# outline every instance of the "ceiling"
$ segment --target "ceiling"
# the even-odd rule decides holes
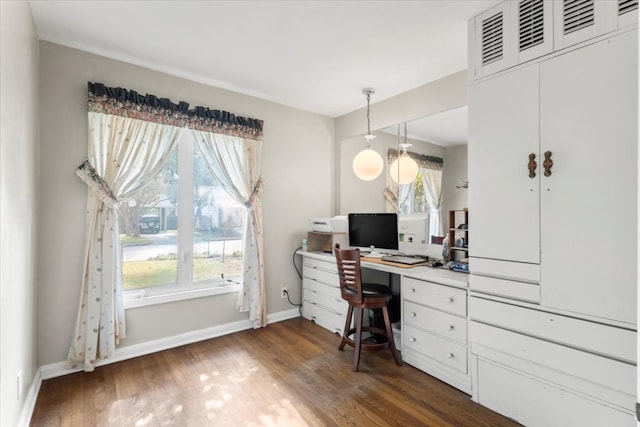
[[[372,104],[463,69],[467,66],[467,19],[499,2],[478,0],[398,1],[136,1],[83,1],[31,0],[30,4],[39,39],[83,50],[203,83],[335,118],[363,107],[367,102],[361,90],[365,87],[375,87]]]
[[[464,106],[458,108],[410,121],[406,123],[406,137],[410,139],[427,142],[438,145],[448,147],[459,145],[467,144],[468,107]],[[396,125],[384,129],[381,131],[398,136],[398,126]],[[400,131],[401,138],[405,137],[405,129],[401,124]]]

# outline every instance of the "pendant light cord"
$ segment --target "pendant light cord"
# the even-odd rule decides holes
[[[369,92],[366,93],[367,101],[367,135],[370,135],[370,96],[371,96]]]

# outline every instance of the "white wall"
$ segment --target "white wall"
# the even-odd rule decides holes
[[[39,260],[40,282],[39,355],[41,365],[65,361],[75,321],[82,271],[86,185],[75,176],[74,171],[87,155],[87,81],[101,82],[109,86],[118,86],[171,99],[175,102],[186,101],[192,106],[202,105],[264,120],[264,140],[262,164],[262,175],[266,185],[263,195],[263,214],[265,230],[265,266],[268,314],[295,308],[279,297],[280,286],[289,286],[292,301],[301,301],[300,281],[292,265],[292,254],[306,234],[308,218],[332,215],[334,176],[334,119],[197,83],[140,67],[46,42],[41,42],[41,183],[42,188],[40,224]],[[121,342],[123,347],[247,319],[246,313],[237,313],[235,295],[218,296],[127,310],[129,336]]]
[[[0,138],[0,334],[0,426],[17,426],[27,392],[33,381],[37,370],[36,314],[37,304],[35,267],[36,263],[37,161],[38,121],[38,43],[28,4],[24,2],[2,2],[0,4],[0,118],[1,125]],[[18,387],[22,390],[18,399]],[[21,380],[17,380],[20,372]]]
[[[443,202],[442,211],[446,229],[448,222],[448,210],[460,210],[468,206],[467,201],[467,197],[468,189],[455,187],[468,178],[468,155],[467,144],[445,148],[442,188]]]

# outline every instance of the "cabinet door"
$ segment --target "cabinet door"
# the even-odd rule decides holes
[[[618,10],[617,5],[618,1],[596,0],[565,0],[554,2],[554,49],[559,50],[607,33],[617,28],[617,16]]]
[[[539,65],[535,64],[471,85],[469,96],[469,207],[471,214],[469,224],[471,257],[487,258],[539,264],[539,174],[541,162],[539,158]],[[535,178],[530,178],[527,166],[530,154],[535,154],[538,166]]]
[[[541,292],[543,305],[635,324],[637,252],[637,101],[638,87],[637,64],[638,56],[637,29],[541,63],[541,152],[552,151],[552,176],[541,178],[541,234],[542,263]]]
[[[520,0],[512,5],[512,15],[511,22],[513,22],[512,29],[514,33],[512,37],[515,41],[514,46],[517,56],[517,63],[520,64],[552,52],[553,48],[553,2],[550,0]]]
[[[516,61],[515,50],[513,47],[513,34],[511,22],[511,3],[506,1],[476,16],[474,20],[474,38],[473,51],[475,52],[473,60],[474,67],[473,71],[474,79],[480,78],[508,68],[514,65]]]

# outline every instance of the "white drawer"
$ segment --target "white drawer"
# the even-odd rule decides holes
[[[541,296],[540,291],[540,285],[536,283],[528,283],[517,281],[492,277],[482,276],[472,274],[469,280],[469,289],[477,292],[520,300],[535,303],[540,303]]]
[[[342,335],[343,333],[346,317],[347,316],[329,311],[319,306],[304,300],[303,304],[303,308],[302,312],[304,317],[329,330],[332,332]]]
[[[567,391],[565,387],[559,387],[535,377],[480,359],[478,363],[478,377],[477,388],[474,392],[480,404],[528,426],[563,426],[598,427],[606,426],[627,427],[637,426],[632,413],[615,409],[596,400],[584,398],[581,394]]]
[[[412,326],[405,323],[403,326],[403,347],[418,352],[454,369],[463,373],[467,373],[467,347],[450,341]]]
[[[348,307],[348,303],[339,296],[337,297],[315,292],[312,290],[304,288],[303,293],[303,298],[304,300],[315,304],[321,306],[338,314],[345,315],[347,311]]]
[[[303,289],[307,289],[311,291],[329,296],[336,297],[340,297],[341,293],[339,287],[328,284],[309,278],[305,277],[303,280]]]
[[[537,338],[472,321],[469,326],[469,339],[472,353],[481,358],[489,359],[536,376],[582,393],[629,409],[633,407],[636,386],[635,365],[618,361]]]
[[[472,256],[469,261],[469,267],[471,272],[482,275],[500,277],[507,279],[513,279],[517,281],[536,282],[540,282],[540,265],[502,260],[480,258],[476,258]]]
[[[636,364],[636,332],[629,330],[556,314],[476,297],[470,297],[469,302],[469,318],[481,322],[567,345],[576,348],[621,359]]]
[[[410,324],[417,327],[434,333],[446,338],[454,340],[466,345],[467,341],[467,323],[465,318],[460,317],[427,307],[405,300],[403,309],[405,324]]]
[[[406,277],[402,278],[402,298],[406,301],[412,301],[424,305],[465,317],[467,312],[466,299],[467,294],[466,290],[415,279]]]
[[[329,272],[325,270],[305,267],[303,273],[304,278],[311,279],[334,287],[339,288],[339,279],[337,273]]]
[[[325,270],[331,272],[337,273],[337,265],[335,259],[331,258],[331,260],[320,260],[308,257],[304,257],[303,266],[305,268],[309,268]]]

